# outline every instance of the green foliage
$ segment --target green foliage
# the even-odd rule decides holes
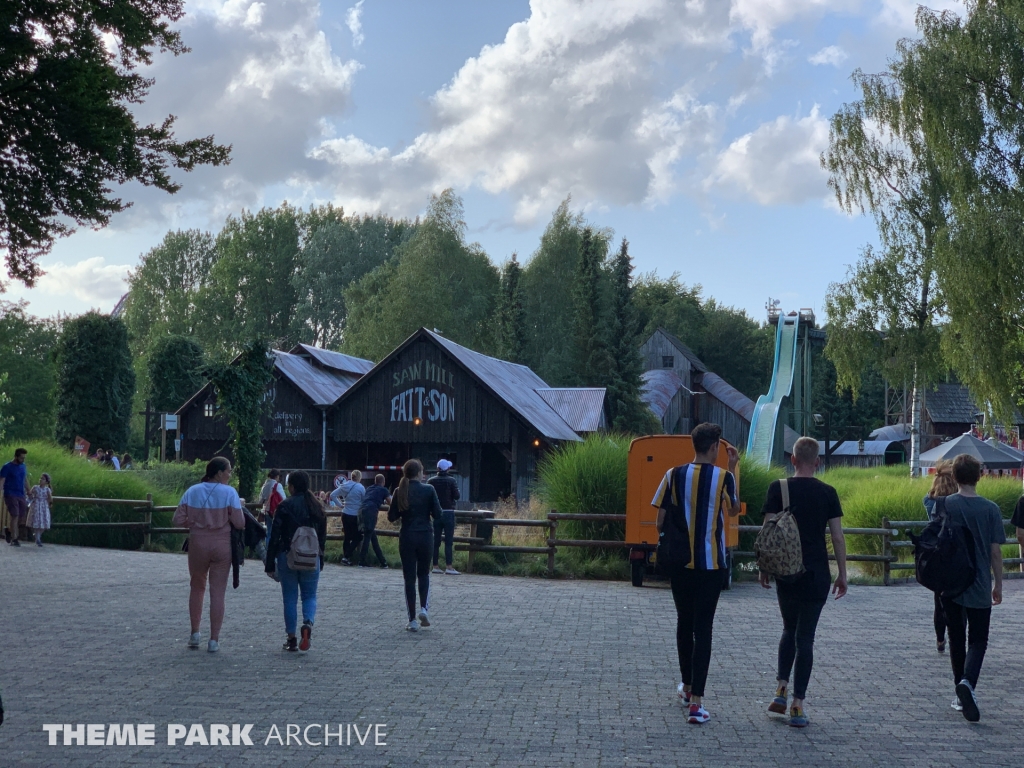
[[[163,336],[156,341],[148,357],[148,376],[150,383],[150,398],[152,408],[159,412],[173,413],[205,384],[203,376],[205,362],[202,348],[190,338],[183,336]]]
[[[261,209],[256,215],[244,210],[239,217],[229,217],[216,239],[218,257],[210,272],[210,309],[219,330],[218,338],[224,351],[233,349],[235,340],[261,338],[272,340],[288,348],[295,340],[294,313],[297,302],[296,290],[291,278],[299,269],[300,231],[300,212],[285,203],[277,209]]]
[[[628,249],[628,242],[623,237],[620,248],[611,265],[611,310],[607,338],[609,357],[608,387],[606,397],[606,404],[610,427],[618,432],[641,435],[661,432],[661,425],[640,398],[643,364],[639,346],[637,314],[634,302],[634,291],[632,281],[633,264]]]
[[[579,513],[609,515],[625,514],[627,462],[630,437],[614,434],[591,434],[584,441],[567,443],[544,456],[538,467],[538,491],[546,506],[563,513]],[[623,539],[625,526],[619,522],[600,523],[573,521],[561,521],[559,525],[559,538],[611,540]]]
[[[813,358],[812,402],[815,413],[830,413],[830,429],[833,442],[840,437],[866,438],[872,430],[884,425],[885,382],[875,366],[870,365],[862,372],[856,399],[850,389],[839,390],[836,369],[826,355],[819,352]],[[809,435],[821,440],[825,439],[825,428],[812,423]],[[860,432],[848,428],[852,427],[860,427]]]
[[[365,276],[345,292],[345,302],[349,310],[342,348],[349,354],[380,360],[420,327],[438,330],[457,343],[485,352],[492,351],[492,319],[499,286],[498,271],[478,245],[466,243],[462,201],[449,189],[431,199],[426,218],[407,242],[397,249],[395,257]]]
[[[237,478],[239,495],[247,499],[253,499],[265,454],[262,444],[262,429],[261,418],[266,409],[265,390],[272,377],[270,351],[265,340],[257,339],[246,345],[240,355],[233,362],[211,365],[208,369],[208,377],[215,387],[218,406],[224,414],[232,435],[232,448],[235,459],[235,474]]]
[[[4,408],[5,415],[10,418],[6,432],[8,440],[21,441],[50,438],[53,434],[55,419],[55,405],[53,393],[55,382],[55,367],[52,353],[58,336],[58,323],[53,320],[36,318],[26,313],[24,303],[15,304],[0,301],[0,370],[6,373],[7,378],[3,388],[10,400],[10,405]]]
[[[502,267],[499,291],[495,316],[495,330],[494,334],[495,356],[501,359],[523,364],[525,351],[525,321],[524,298],[522,286],[522,270],[517,260],[517,254],[513,253],[511,259]]]
[[[608,351],[604,343],[605,331],[602,325],[601,280],[603,251],[591,228],[585,227],[582,233],[577,269],[572,289],[573,311],[573,338],[572,357],[576,384],[582,386],[600,386],[604,384],[609,366]]]
[[[7,428],[14,419],[7,415],[11,401],[4,390],[7,384],[8,374],[4,372],[0,374],[0,440],[3,440]]]
[[[135,386],[135,374],[128,345],[127,328],[121,320],[94,312],[64,322],[56,348],[56,398],[57,407],[55,436],[58,443],[70,449],[76,436],[82,436],[94,446],[122,451],[127,447]]]
[[[25,447],[28,451],[26,462],[30,483],[34,485],[43,471],[51,476],[54,495],[88,498],[145,500],[150,493],[156,506],[174,506],[178,504],[182,489],[164,490],[147,481],[146,473],[117,471],[73,455],[69,450],[49,442],[33,442],[25,444],[9,442],[0,446],[0,457],[11,457],[15,447]],[[46,534],[47,542],[116,548],[137,549],[143,545],[143,533],[138,530],[66,530],[54,529]],[[141,521],[143,512],[123,507],[102,507],[86,504],[74,505],[56,504],[52,511],[53,522],[94,522]],[[153,513],[154,525],[170,527],[172,511]],[[180,548],[181,536],[162,537],[164,547],[174,550]]]
[[[327,207],[323,209],[312,209],[304,218],[305,237],[300,256],[299,268],[291,279],[298,302],[294,314],[297,336],[302,341],[331,349],[341,343],[348,313],[344,293],[349,286],[390,259],[400,245],[408,240],[416,230],[409,221],[392,219],[383,215],[345,218],[342,211]]]
[[[39,274],[37,257],[47,252],[54,238],[71,233],[73,224],[106,225],[112,215],[129,205],[111,194],[111,185],[134,181],[173,193],[180,188],[167,171],[172,167],[187,171],[200,164],[219,165],[228,161],[229,149],[215,144],[212,136],[180,142],[173,137],[173,116],[158,124],[138,125],[135,117],[136,105],[144,101],[152,82],[137,70],[150,63],[153,49],[166,50],[176,55],[188,52],[178,33],[169,27],[184,14],[182,0],[9,0],[0,5],[0,113],[3,117],[0,141],[4,148],[0,157],[0,250],[5,251],[8,274],[30,286]],[[117,42],[117,55],[110,55],[103,40],[108,35]]]

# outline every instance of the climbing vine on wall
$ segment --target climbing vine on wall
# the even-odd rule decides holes
[[[252,499],[265,455],[262,445],[262,427],[261,422],[266,406],[264,397],[267,385],[272,379],[272,363],[268,345],[263,339],[257,339],[247,344],[239,356],[229,364],[215,364],[208,367],[208,377],[216,389],[218,405],[225,417],[233,436],[233,448],[239,495],[247,499]]]

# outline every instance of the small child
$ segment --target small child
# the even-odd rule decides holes
[[[51,526],[51,513],[50,509],[52,501],[51,479],[47,473],[42,473],[38,484],[29,491],[29,524],[32,529],[38,548],[43,546],[41,539],[43,530],[49,530]]]

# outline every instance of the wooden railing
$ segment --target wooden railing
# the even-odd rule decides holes
[[[546,555],[548,576],[555,574],[555,558],[558,548],[623,548],[631,545],[621,540],[562,539],[557,537],[558,521],[625,523],[626,515],[549,513],[546,520],[506,518],[497,518],[492,510],[456,510],[456,525],[470,525],[469,536],[457,535],[453,537],[456,551],[467,551],[467,572],[473,571],[475,553],[512,553]],[[173,511],[176,507],[154,505],[151,494],[144,500],[104,499],[56,496],[52,498],[53,505],[75,505],[120,508],[129,508],[143,514],[143,519],[135,521],[52,522],[51,529],[143,529],[145,547],[150,546],[152,534],[188,534],[187,528],[153,526],[153,512]],[[914,571],[914,562],[900,558],[900,552],[912,550],[914,544],[903,534],[909,530],[919,530],[927,525],[928,521],[893,521],[883,518],[881,528],[843,528],[844,536],[877,536],[881,538],[881,554],[847,553],[847,562],[881,563],[884,585],[891,585],[894,571]],[[546,546],[501,545],[492,543],[494,526],[547,528]],[[1017,558],[1003,558],[1004,571],[1011,566],[1018,566],[1018,571],[1024,574],[1024,550]],[[762,527],[755,525],[739,525],[739,533],[757,533]],[[753,551],[731,550],[732,558],[753,558]],[[377,536],[398,537],[399,531],[377,528]],[[327,511],[327,517],[338,517],[343,513],[334,507]],[[258,502],[251,502],[244,505],[254,512],[263,506]],[[343,534],[328,534],[327,540],[343,540]],[[1008,519],[1003,525],[1012,530],[1014,526]],[[1012,531],[1007,543],[1012,542]]]

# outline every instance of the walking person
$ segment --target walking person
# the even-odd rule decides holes
[[[438,473],[427,481],[436,491],[442,511],[441,517],[434,521],[434,529],[433,572],[451,575],[460,575],[453,565],[453,543],[455,524],[455,503],[460,497],[457,480],[448,473],[452,466],[452,462],[446,459],[440,459],[437,464]],[[439,566],[439,558],[442,534],[444,539],[446,567],[443,572]]]
[[[415,633],[422,627],[430,627],[429,606],[429,585],[433,531],[432,521],[439,519],[442,510],[436,492],[433,487],[423,482],[423,468],[420,461],[412,459],[404,464],[402,478],[396,491],[388,515],[389,522],[402,521],[399,539],[399,553],[401,558],[409,623],[406,629]],[[416,611],[416,593],[417,583],[419,588],[420,610]]]
[[[966,527],[971,533],[975,550],[976,576],[973,584],[958,597],[942,597],[942,605],[948,625],[950,658],[957,697],[952,704],[970,722],[977,722],[980,718],[976,689],[988,642],[992,607],[1002,602],[1002,545],[1006,539],[1000,508],[993,502],[979,496],[975,490],[983,469],[980,462],[972,456],[961,454],[954,459],[952,470],[959,492],[945,498],[944,507],[950,522]]]
[[[362,475],[359,470],[352,470],[349,479],[345,481],[331,494],[330,499],[335,502],[341,500],[343,504],[341,516],[344,536],[342,564],[349,566],[354,564],[352,559],[356,552],[362,539],[362,535],[359,529],[359,515],[366,488],[361,484]]]
[[[952,461],[942,460],[936,463],[934,480],[930,489],[923,502],[929,520],[935,520],[936,499],[945,497],[957,493],[958,487],[953,475]],[[936,638],[936,645],[938,653],[944,653],[946,646],[946,634],[947,624],[945,614],[942,607],[941,597],[939,593],[933,593],[934,602],[933,617],[933,622]]]
[[[380,507],[386,504],[390,504],[391,495],[385,485],[385,477],[381,474],[377,474],[374,479],[374,485],[366,490],[360,511],[360,525],[362,532],[362,539],[359,558],[359,567],[367,567],[368,548],[372,545],[379,567],[387,569],[388,565],[382,551],[375,531]]]
[[[702,422],[690,432],[696,456],[693,463],[669,469],[651,503],[658,508],[657,528],[663,534],[668,524],[689,536],[690,563],[671,571],[670,582],[677,615],[676,639],[682,680],[677,689],[681,700],[688,705],[688,723],[705,724],[710,718],[703,701],[711,655],[713,622],[720,594],[728,575],[725,548],[724,512],[736,517],[741,511],[734,472],[739,458],[736,448],[727,445],[729,470],[715,466],[720,448],[721,426]]]
[[[26,524],[28,515],[27,496],[29,489],[27,476],[26,457],[28,451],[24,448],[17,448],[14,453],[13,460],[0,467],[0,477],[3,481],[3,499],[10,519],[10,532],[5,531],[5,536],[11,546],[20,547],[19,536],[19,527]]]
[[[786,509],[783,491],[784,482],[789,509],[796,521],[801,545],[804,573],[786,580],[776,580],[776,592],[784,629],[779,644],[776,694],[768,709],[770,713],[786,714],[790,675],[793,671],[793,698],[789,713],[789,726],[806,727],[809,722],[804,710],[804,702],[813,664],[813,648],[817,624],[831,588],[836,600],[847,594],[846,545],[841,523],[842,512],[838,495],[833,487],[817,479],[815,473],[819,463],[819,442],[811,437],[801,437],[795,442],[791,459],[795,471],[791,478],[770,483],[762,513],[766,522]],[[838,570],[834,586],[831,577],[825,535],[826,528],[830,532]],[[770,589],[770,576],[762,571],[758,578],[762,586]]]
[[[188,648],[197,649],[201,641],[200,625],[207,580],[210,587],[210,633],[208,652],[219,651],[219,636],[225,612],[225,594],[232,561],[231,528],[244,529],[245,521],[237,491],[229,485],[232,468],[227,458],[217,456],[207,464],[204,478],[185,492],[173,516],[173,526],[189,528],[188,549],[188,563],[190,575],[190,589],[189,608],[191,631]]]
[[[32,529],[37,546],[42,548],[43,544],[41,540],[43,531],[51,529],[51,514],[52,498],[51,479],[49,473],[42,473],[38,484],[29,491],[29,524]]]
[[[287,637],[283,647],[284,651],[305,653],[309,651],[317,607],[317,590],[320,571],[323,567],[326,538],[326,516],[320,500],[309,490],[310,480],[308,473],[300,470],[289,474],[287,479],[289,498],[277,506],[272,535],[267,550],[265,572],[280,581],[284,608],[284,615]],[[289,550],[301,534],[296,533],[307,528],[312,528],[316,534],[318,554],[314,568],[309,569],[292,568],[289,564]],[[303,620],[300,639],[296,635],[298,603],[300,592]]]

